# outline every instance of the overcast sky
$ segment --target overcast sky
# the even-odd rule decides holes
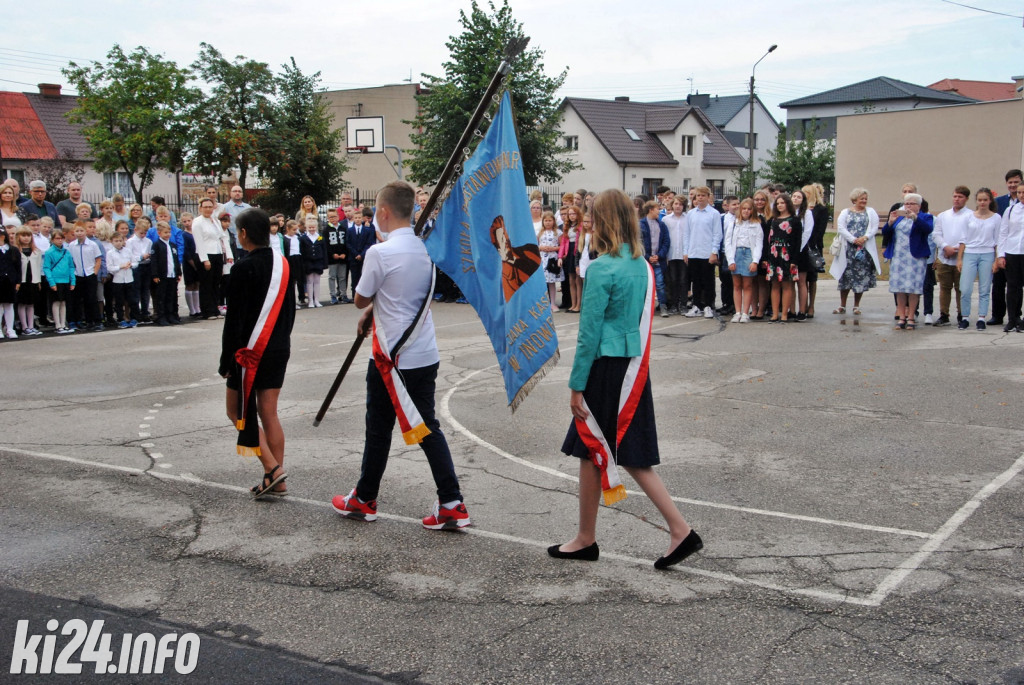
[[[1021,0],[962,0],[988,13],[938,0],[857,0],[821,0],[819,12],[808,12],[808,2],[707,3],[700,14],[691,2],[655,0],[635,5],[617,0],[511,0],[512,11],[536,46],[545,50],[548,75],[570,69],[561,95],[604,98],[626,95],[637,101],[682,98],[690,91],[732,96],[746,92],[753,63],[775,42],[780,47],[757,66],[757,92],[778,120],[785,118],[779,102],[882,75],[925,85],[947,78],[1007,81],[1024,72],[1024,33]],[[448,55],[444,42],[459,30],[458,11],[470,6],[469,0],[345,0],[332,6],[320,0],[268,0],[264,2],[155,2],[151,0],[101,1],[97,4],[51,0],[43,12],[13,11],[0,46],[0,90],[33,91],[38,82],[65,83],[59,69],[71,58],[81,63],[101,59],[115,42],[127,51],[140,44],[185,66],[194,60],[201,40],[212,44],[229,58],[238,55],[267,62],[276,69],[292,55],[307,74],[320,70],[325,88],[340,89],[420,80],[420,73],[440,74]]]

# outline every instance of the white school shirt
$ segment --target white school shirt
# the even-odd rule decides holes
[[[80,243],[76,240],[72,241],[70,245],[65,246],[71,254],[75,265],[75,271],[76,277],[85,277],[95,275],[95,262],[97,258],[101,257],[101,252],[99,246],[91,240],[86,238],[84,243]]]
[[[998,240],[999,230],[1001,223],[1001,216],[995,213],[986,219],[980,219],[973,215],[968,219],[965,232],[961,239],[961,243],[964,247],[965,253],[972,254],[992,254]]]
[[[998,244],[998,256],[1003,258],[1007,254],[1024,255],[1024,203],[1018,202],[1016,204],[1009,206],[1002,216]]]
[[[951,266],[956,264],[957,256],[947,257],[943,254],[943,248],[948,247],[958,248],[959,243],[963,241],[966,231],[967,222],[973,215],[973,211],[964,206],[958,213],[951,208],[941,213],[935,218],[933,231],[934,241],[938,249],[937,255],[939,260],[944,264]]]
[[[175,265],[176,257],[172,251],[168,240],[161,239],[161,242],[165,245],[168,256],[167,262],[168,272],[165,277],[172,279],[176,278]]]
[[[669,230],[670,248],[668,255],[668,261],[678,260],[682,260],[685,253],[685,244],[687,228],[687,220],[685,212],[677,217],[674,213],[669,213],[664,216],[662,220]]]
[[[374,298],[374,318],[377,325],[383,325],[389,345],[393,346],[411,324],[427,296],[434,268],[423,244],[410,226],[390,231],[387,242],[373,244],[365,254],[363,269],[356,292],[364,297]],[[408,369],[427,367],[440,361],[431,313],[428,307],[419,335],[400,352],[397,368]]]
[[[106,254],[108,272],[113,275],[112,283],[133,283],[133,276],[131,268],[127,269],[121,268],[126,264],[133,267],[137,265],[132,258],[131,251],[126,247],[119,250],[112,247]]]
[[[209,261],[209,255],[220,255],[225,253],[224,246],[223,230],[217,220],[200,216],[193,220],[192,230],[198,256],[201,262]]]
[[[151,262],[149,256],[144,259],[143,255],[151,255],[152,249],[152,241],[147,237],[134,235],[126,241],[125,249],[130,251],[133,267],[137,267],[138,265],[143,263],[147,264]]]

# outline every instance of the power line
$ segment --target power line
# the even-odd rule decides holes
[[[970,9],[981,12],[1018,19],[1022,19],[1022,15],[1016,15],[1005,13],[965,4],[953,1],[954,0],[939,0],[942,2]]]
[[[36,84],[24,82],[8,79],[0,78],[0,82],[4,82],[35,87],[38,85]]]
[[[84,61],[86,59],[79,57],[73,57],[65,55],[60,55],[52,53],[37,52],[4,47],[6,48],[0,48],[2,50],[24,53],[32,55],[38,55],[50,57],[54,57]]]

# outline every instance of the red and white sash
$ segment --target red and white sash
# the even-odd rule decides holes
[[[629,427],[648,379],[650,350],[650,341],[655,303],[655,293],[653,268],[648,263],[647,305],[643,310],[639,324],[642,354],[630,359],[621,388],[618,406],[617,429],[615,439],[617,449]],[[574,419],[577,431],[587,448],[591,459],[601,472],[603,503],[608,506],[627,497],[625,487],[621,482],[610,447],[587,404],[584,398],[582,407],[588,414],[586,420]]]
[[[417,338],[421,331],[429,306],[433,299],[436,275],[436,271],[432,268],[430,287],[425,299],[413,321],[393,349],[389,347],[383,326],[378,326],[375,316],[373,324],[373,357],[376,366],[388,391],[405,442],[409,445],[420,443],[431,432],[426,426],[406,388],[404,381],[397,367],[401,350]]]
[[[290,283],[288,261],[283,255],[273,253],[273,265],[270,284],[257,321],[249,338],[247,347],[236,350],[235,359],[241,370],[241,391],[239,395],[239,411],[235,426],[239,432],[237,448],[238,453],[244,456],[260,456],[259,439],[255,396],[253,392],[253,386],[257,370],[276,323]]]

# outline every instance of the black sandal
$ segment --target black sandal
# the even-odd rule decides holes
[[[258,500],[267,495],[272,494],[272,489],[277,485],[285,481],[288,474],[282,473],[276,477],[273,475],[280,470],[280,465],[276,465],[271,471],[265,472],[262,481],[250,490],[255,500]]]

